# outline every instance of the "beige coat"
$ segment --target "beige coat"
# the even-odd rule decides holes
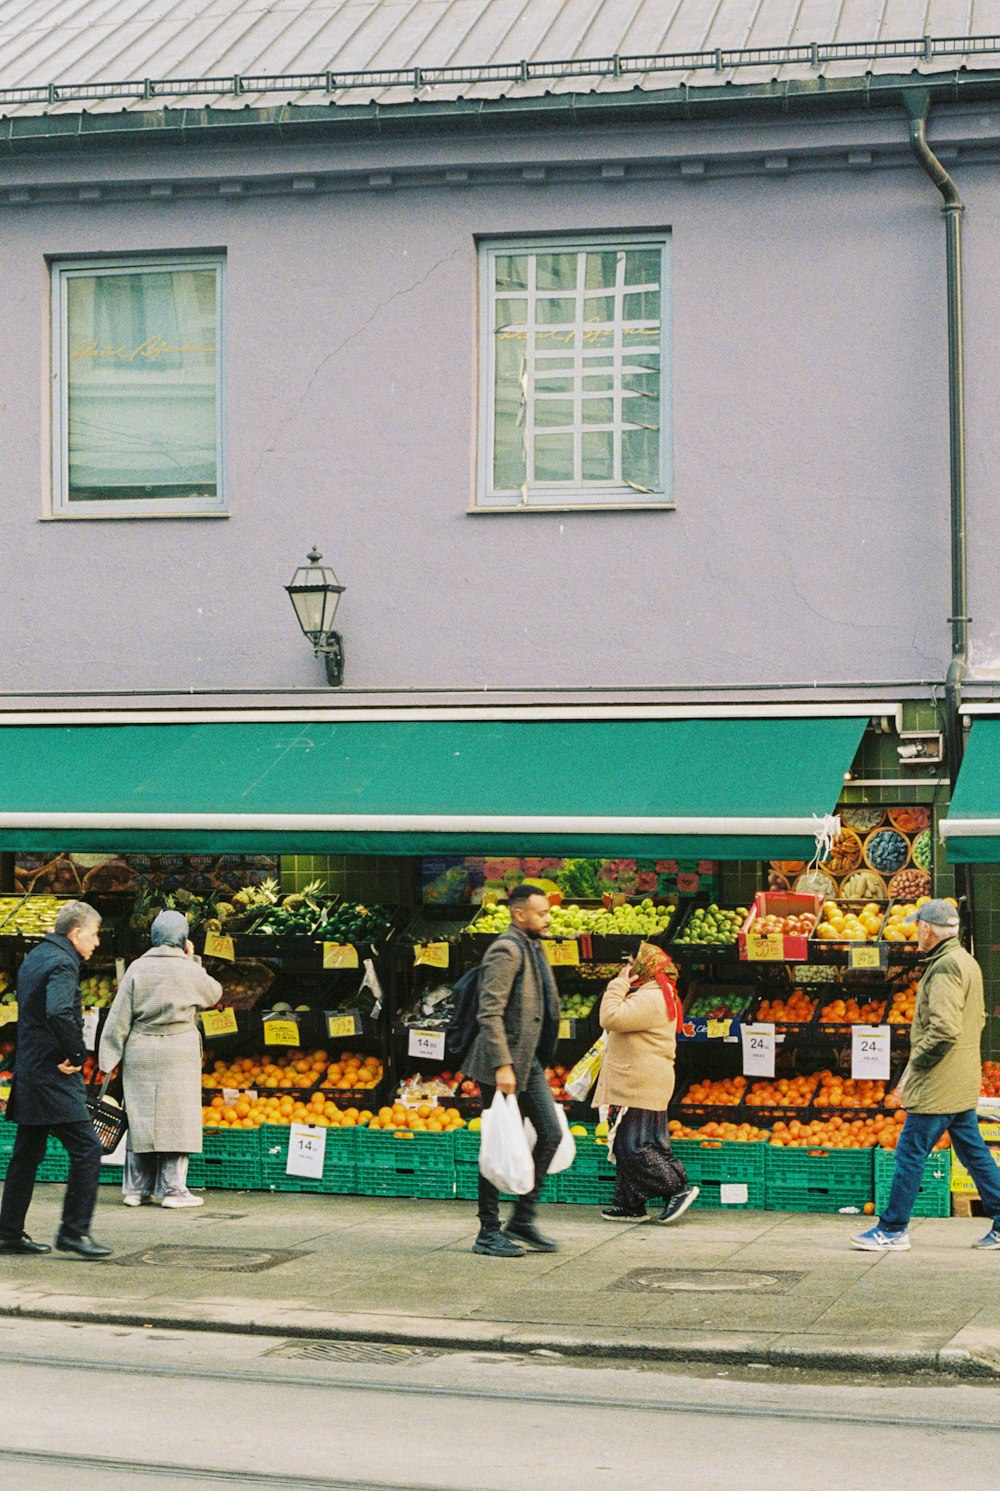
[[[200,1153],[202,1149],[201,1100],[201,1040],[197,1020],[199,1012],[216,1004],[222,996],[222,986],[180,949],[163,946],[150,949],[130,965],[120,985],[101,1036],[98,1058],[102,1070],[109,1071],[122,1059],[125,1108],[129,1118],[128,1147],[136,1153]]]
[[[983,982],[978,963],[955,938],[948,938],[931,952],[918,988],[911,1033],[910,1069],[902,1096],[905,1109],[920,1114],[959,1113],[977,1108],[981,1079],[981,1035],[985,1020]]]
[[[666,1112],[674,1086],[674,1059],[676,1051],[676,1023],[668,1019],[662,990],[655,980],[644,984],[630,994],[628,974],[620,974],[609,983],[602,1000],[599,1016],[601,1026],[608,1032],[607,1045],[593,1101],[594,1106],[610,1105],[634,1107],[656,1112]]]

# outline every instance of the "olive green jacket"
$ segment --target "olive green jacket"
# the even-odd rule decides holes
[[[911,1033],[910,1067],[903,1094],[903,1106],[914,1113],[933,1114],[965,1112],[977,1108],[981,1083],[981,1034],[985,1021],[982,973],[975,959],[961,945],[955,936],[941,942],[929,956],[919,985]]]

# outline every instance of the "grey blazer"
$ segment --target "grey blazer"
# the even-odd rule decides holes
[[[482,960],[479,987],[478,1023],[479,1031],[463,1062],[463,1073],[474,1080],[495,1085],[497,1068],[509,1064],[513,1066],[518,1091],[524,1091],[536,1054],[543,1065],[550,1060],[558,1030],[559,1005],[556,995],[554,1008],[546,1009],[546,991],[532,958],[527,938],[515,928],[510,928],[491,943]]]

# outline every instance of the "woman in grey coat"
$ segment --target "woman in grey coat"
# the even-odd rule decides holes
[[[199,1012],[219,1003],[223,988],[195,961],[186,918],[176,911],[164,911],[152,922],[152,947],[128,967],[111,1008],[100,1042],[98,1060],[105,1073],[122,1060],[125,1104],[129,1125],[123,1180],[123,1204],[134,1207],[157,1199],[168,1209],[203,1205],[203,1201],[187,1189],[188,1156],[202,1150],[201,1097],[201,1038],[197,1023]]]

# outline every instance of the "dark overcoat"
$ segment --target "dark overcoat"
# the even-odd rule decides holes
[[[543,1066],[553,1059],[558,1031],[560,1006],[554,978],[543,963],[544,953],[513,926],[491,942],[482,960],[478,992],[478,1033],[462,1064],[465,1076],[495,1086],[497,1068],[508,1064],[513,1067],[518,1092],[525,1088],[536,1054]]]
[[[58,1070],[59,1063],[68,1059],[72,1065],[82,1067],[86,1058],[79,979],[83,960],[68,939],[55,933],[46,935],[24,958],[17,979],[18,1020],[14,1073],[7,1117],[23,1125],[51,1125],[87,1121],[90,1116],[85,1104],[85,1088],[82,1073],[66,1074]]]

